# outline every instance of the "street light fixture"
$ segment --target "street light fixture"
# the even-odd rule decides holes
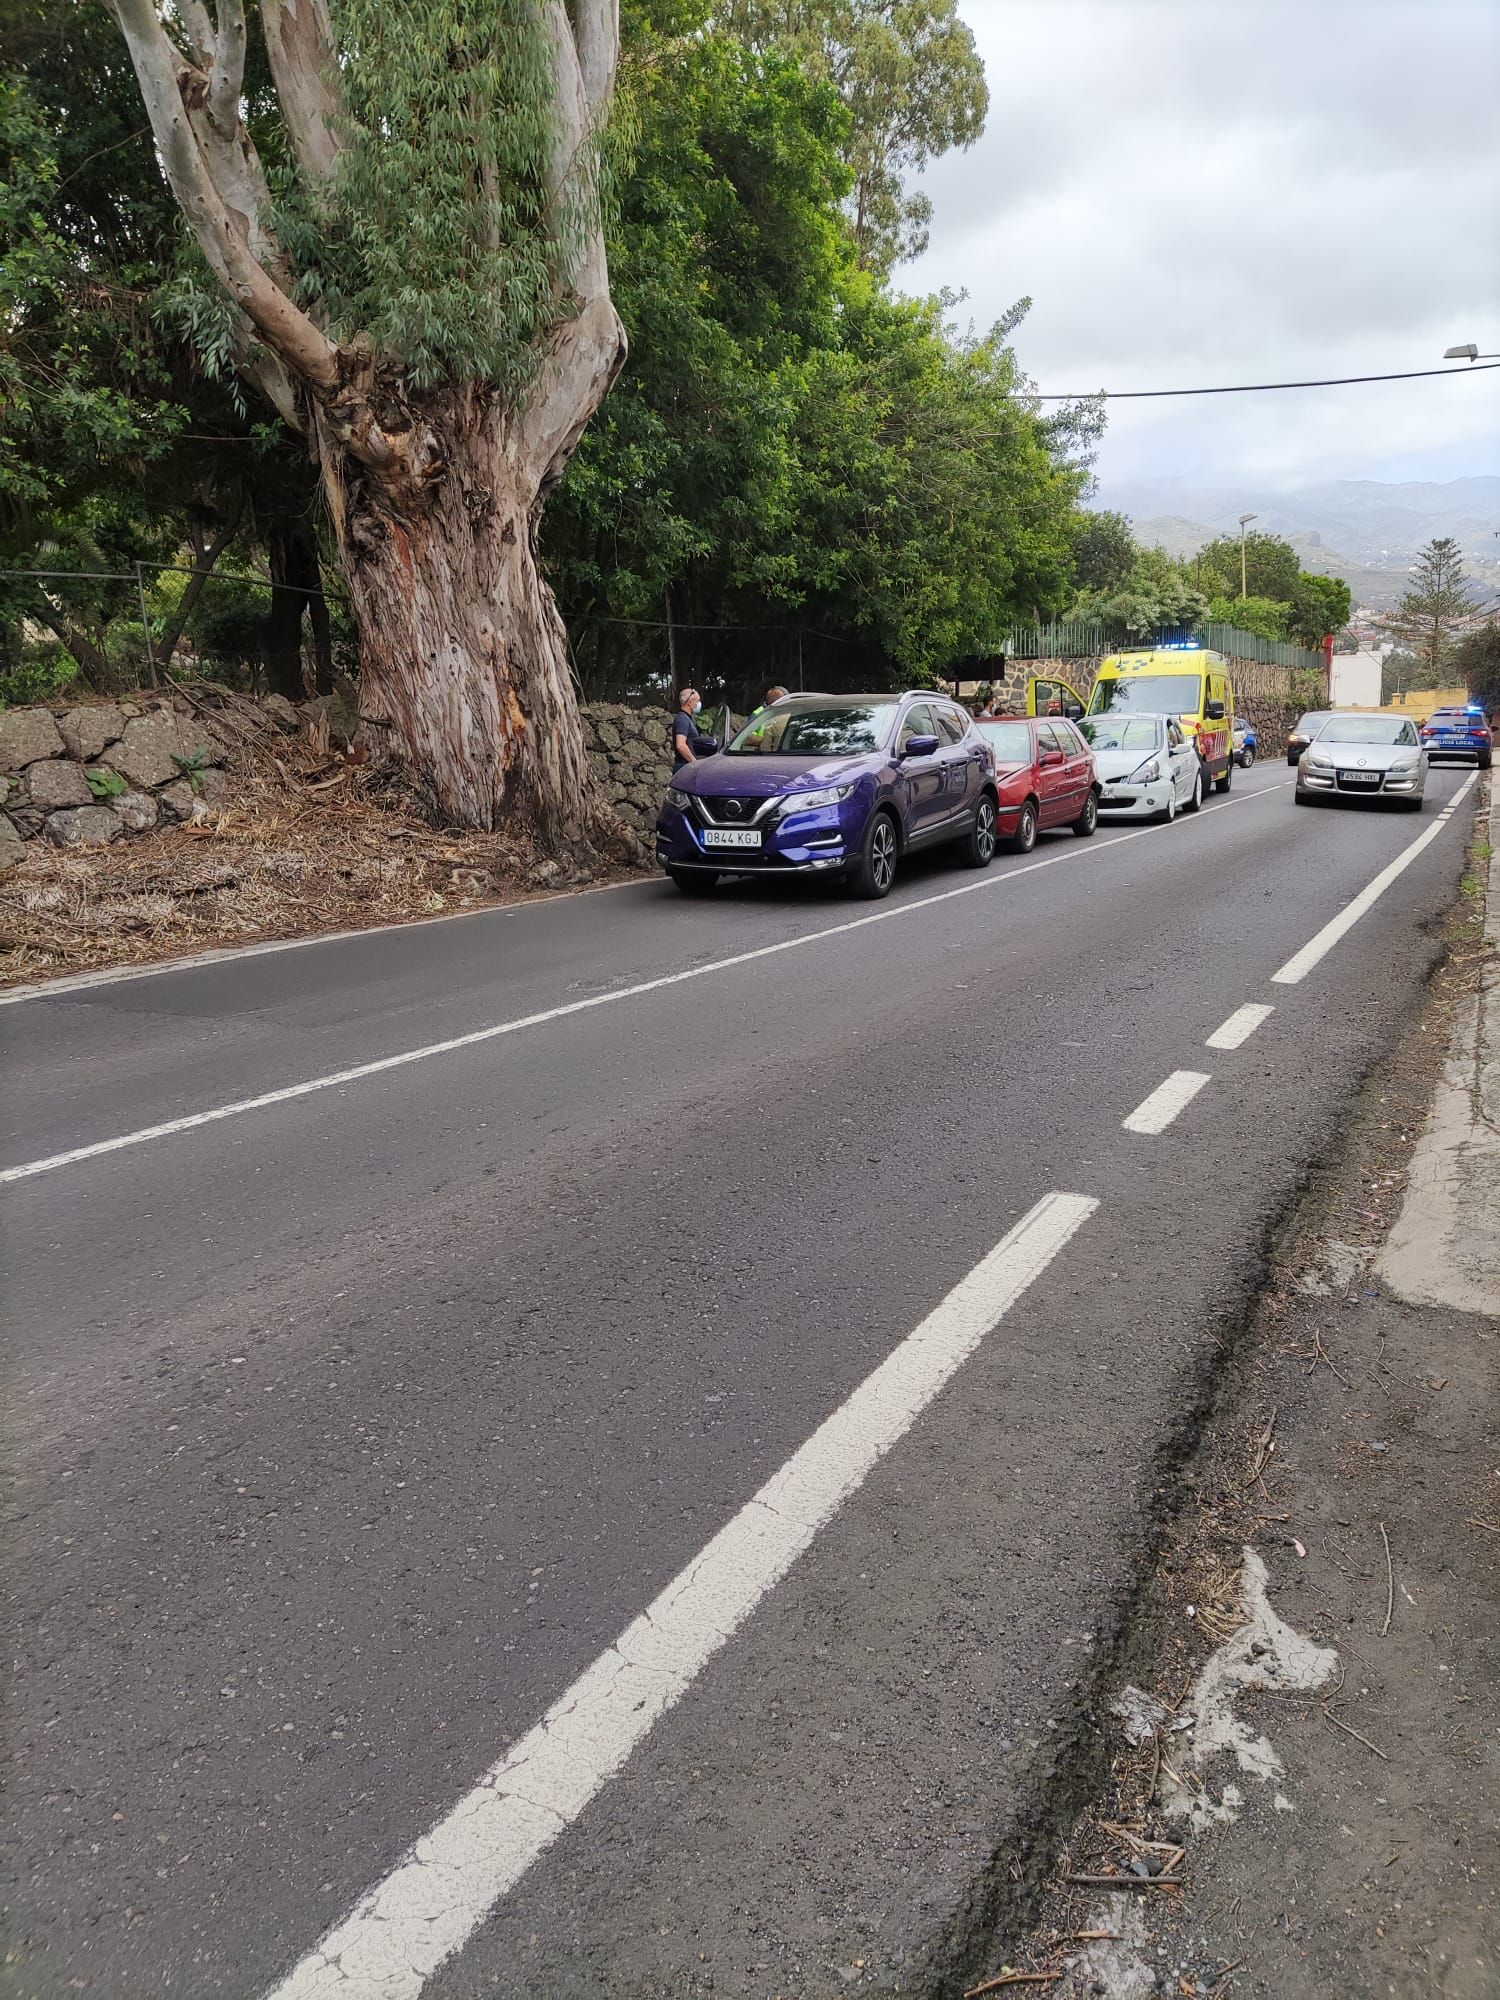
[[[1251,512],[1238,517],[1241,531],[1241,601],[1245,599],[1247,595],[1246,548],[1246,525],[1258,517],[1257,513]]]
[[[1475,343],[1449,346],[1444,352],[1443,359],[1448,360],[1467,360],[1472,363],[1480,359],[1500,359],[1500,353],[1481,354]]]

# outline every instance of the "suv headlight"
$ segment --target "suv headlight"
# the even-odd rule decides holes
[[[851,784],[825,787],[795,793],[784,797],[779,803],[779,816],[784,817],[792,813],[829,807],[838,803],[850,796],[855,787]]]
[[[667,790],[667,803],[678,810],[685,813],[689,810],[691,803],[691,794],[673,787]]]
[[[1160,758],[1153,756],[1140,765],[1131,775],[1128,783],[1148,784],[1158,782],[1162,776]]]

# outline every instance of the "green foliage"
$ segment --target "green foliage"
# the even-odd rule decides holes
[[[1273,534],[1248,531],[1244,543],[1246,595],[1289,604],[1293,600],[1301,572],[1296,552],[1286,540]],[[1237,535],[1224,535],[1205,545],[1188,565],[1198,587],[1211,597],[1239,598],[1241,589],[1241,541]]]
[[[1466,634],[1455,649],[1453,667],[1466,683],[1472,698],[1484,704],[1487,712],[1500,711],[1500,627],[1492,617],[1485,624]]]
[[[95,799],[102,800],[123,795],[130,789],[129,782],[118,772],[106,767],[89,768],[84,775]]]
[[[1298,643],[1310,648],[1320,647],[1328,634],[1337,632],[1347,623],[1352,607],[1351,591],[1347,582],[1338,578],[1304,571],[1299,576],[1290,607],[1288,622],[1289,635]]]
[[[1073,546],[1073,581],[1080,591],[1113,592],[1125,587],[1138,551],[1128,517],[1113,511],[1085,512],[1078,516]]]
[[[1442,685],[1455,624],[1473,608],[1458,542],[1448,537],[1435,539],[1419,553],[1413,584],[1399,604],[1394,627],[1402,638],[1412,642],[1433,679],[1425,685]]]
[[[207,746],[199,746],[186,755],[172,754],[172,760],[187,780],[193,794],[201,794],[203,775],[211,760],[211,754]]]
[[[951,148],[968,146],[982,133],[989,97],[972,32],[959,17],[956,0],[814,0],[788,5],[782,0],[730,0],[721,24],[756,52],[779,51],[795,58],[811,79],[832,83],[849,115],[841,150],[852,176],[851,218],[861,259],[871,270],[886,271],[897,261],[919,255],[926,245],[931,206],[925,194],[908,192],[905,178]]]
[[[1248,597],[1244,599],[1217,596],[1210,601],[1207,614],[1210,622],[1224,624],[1249,632],[1269,641],[1286,641],[1289,635],[1289,605],[1268,598]]]
[[[7,628],[0,623],[0,709],[42,703],[63,692],[75,681],[79,672],[77,662],[56,642],[29,645],[22,643],[18,626]],[[5,615],[0,606],[0,620]]]
[[[556,137],[551,58],[541,10],[532,0],[429,0],[395,9],[385,0],[335,0],[332,11],[347,140],[331,195],[314,194],[290,174],[283,177],[277,231],[297,273],[299,298],[343,341],[364,334],[376,352],[399,356],[410,383],[424,389],[448,377],[477,378],[514,390],[536,365],[538,336],[555,313],[557,289],[583,236],[592,159],[574,159],[561,195],[548,194],[548,165]]]
[[[1064,615],[1067,620],[1102,624],[1119,638],[1133,642],[1153,636],[1159,629],[1189,630],[1203,621],[1209,609],[1204,598],[1187,579],[1186,568],[1157,548],[1137,548],[1124,582],[1111,588],[1084,589],[1076,594]]]
[[[756,56],[722,33],[667,40],[638,15],[630,18],[621,90],[635,145],[610,250],[614,295],[631,337],[631,359],[550,503],[544,532],[550,572],[572,629],[586,686],[612,686],[664,668],[665,634],[627,620],[663,622],[670,602],[679,675],[732,686],[738,699],[775,679],[821,686],[928,675],[996,642],[1015,615],[1057,603],[1066,589],[1087,419],[1052,425],[1012,393],[1022,385],[1002,328],[981,337],[949,334],[940,302],[893,302],[857,263],[840,211],[850,176],[840,157],[848,120],[834,92],[778,53]]]

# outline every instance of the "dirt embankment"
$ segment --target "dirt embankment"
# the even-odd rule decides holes
[[[290,734],[259,705],[208,684],[185,691],[213,717],[232,784],[223,803],[201,806],[192,821],[110,846],[70,849],[30,841],[25,858],[0,880],[0,986],[111,966],[141,964],[191,951],[401,922],[628,876],[638,871],[623,861],[586,876],[514,835],[471,833],[433,827],[404,788],[332,743],[325,723]]]

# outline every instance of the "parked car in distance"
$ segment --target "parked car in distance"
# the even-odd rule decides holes
[[[976,726],[988,745],[996,789],[998,833],[1019,853],[1030,852],[1040,831],[1066,827],[1083,838],[1093,834],[1098,820],[1099,783],[1093,754],[1076,724],[1061,716],[1004,719],[981,717]]]
[[[1397,801],[1408,810],[1421,811],[1429,760],[1413,720],[1395,714],[1332,714],[1299,760],[1294,796],[1298,805],[1312,805],[1330,797]]]
[[[962,707],[933,693],[790,696],[755,714],[720,752],[677,770],[658,817],[655,854],[671,880],[689,894],[710,890],[722,874],[842,873],[856,894],[873,899],[889,894],[901,856],[924,847],[951,845],[974,867],[988,867],[996,846],[998,793],[989,746]]]
[[[1438,708],[1421,728],[1421,739],[1430,760],[1446,759],[1473,760],[1480,771],[1491,768],[1493,743],[1492,734],[1483,709],[1478,703],[1462,707]]]
[[[1103,814],[1172,820],[1180,809],[1198,811],[1204,796],[1204,767],[1195,746],[1175,716],[1121,714],[1088,717],[1079,725],[1091,746],[1101,787],[1098,810]]]
[[[1310,742],[1332,715],[1331,711],[1306,711],[1288,734],[1286,748],[1287,764],[1296,766]]]
[[[1232,743],[1235,760],[1244,770],[1253,767],[1258,750],[1258,735],[1254,726],[1248,719],[1236,716],[1233,720],[1232,731]]]

